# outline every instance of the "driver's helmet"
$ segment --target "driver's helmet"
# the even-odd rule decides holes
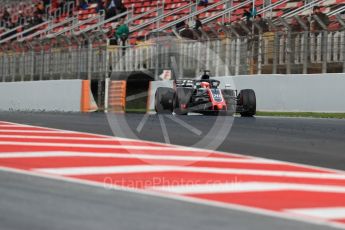
[[[205,73],[205,75],[204,73],[201,77],[201,80],[209,80],[210,78],[210,76],[209,75]]]
[[[210,83],[208,82],[201,82],[200,87],[206,89],[210,88]]]

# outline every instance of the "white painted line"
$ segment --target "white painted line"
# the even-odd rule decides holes
[[[304,191],[320,192],[345,193],[345,186],[336,186],[305,184],[288,183],[264,182],[236,182],[231,183],[219,183],[211,184],[213,183],[203,184],[182,185],[172,186],[163,186],[151,187],[152,190],[168,192],[182,194],[203,194],[226,193],[256,192],[271,191],[293,190]]]
[[[202,131],[192,126],[175,116],[165,116],[168,118],[179,124],[183,127],[190,131],[196,135],[200,136],[202,133]]]
[[[145,124],[149,117],[149,114],[145,114],[141,121],[140,122],[136,129],[139,134],[142,130]]]
[[[166,126],[163,115],[158,115],[158,116],[160,123],[162,132],[165,142],[166,143],[170,144],[170,140]]]
[[[44,142],[46,143],[38,142],[30,142],[10,141],[0,141],[0,146],[3,145],[8,145],[25,146],[56,147],[67,147],[88,148],[96,148],[117,149],[123,149],[134,150],[132,149],[141,150],[163,150],[161,151],[168,150],[184,150],[184,148],[173,147],[157,146],[145,146],[127,145],[115,144],[111,145],[103,144],[83,144],[63,143],[54,143]]]
[[[277,164],[277,161],[263,160],[244,159],[230,158],[210,157],[204,156],[206,157],[194,156],[185,156],[163,155],[158,155],[122,153],[94,153],[66,151],[50,151],[48,152],[28,152],[18,153],[14,152],[8,153],[0,153],[0,159],[15,158],[26,158],[49,157],[89,157],[112,158],[117,158],[140,159],[156,160],[173,161],[186,161],[197,162],[199,161],[206,162],[236,163],[257,164]]]
[[[114,184],[108,185],[105,186],[104,182],[100,182],[81,179],[68,177],[63,177],[56,175],[39,173],[39,172],[16,169],[5,167],[0,167],[0,171],[3,171],[43,178],[51,179],[57,181],[74,183],[101,188],[105,189],[105,188],[118,191],[129,192],[137,194],[146,195],[168,199],[181,201],[196,204],[210,206],[227,209],[242,211],[251,213],[259,215],[263,215],[283,219],[298,221],[315,225],[329,226],[341,229],[345,229],[345,224],[340,223],[326,220],[322,219],[313,219],[307,218],[286,212],[274,211],[261,208],[247,206],[236,204],[225,203],[214,201],[190,197],[184,196],[177,194],[172,194],[157,192],[158,191],[136,189],[128,187],[118,186]]]
[[[311,217],[325,219],[333,220],[338,219],[345,219],[345,207],[323,207],[319,208],[311,208],[291,209],[285,209],[284,211],[295,214]]]
[[[101,174],[122,173],[124,174],[144,172],[166,172],[170,171],[172,172],[176,171],[181,172],[206,173],[221,174],[231,174],[265,176],[291,177],[298,178],[330,179],[345,180],[345,174],[318,173],[302,172],[281,171],[263,170],[239,169],[223,168],[203,167],[181,166],[168,166],[146,165],[135,165],[133,166],[116,166],[94,167],[82,167],[60,168],[45,168],[37,169],[38,171],[43,172],[54,174],[63,175],[80,175]]]

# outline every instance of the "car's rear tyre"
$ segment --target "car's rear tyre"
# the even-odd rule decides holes
[[[227,107],[227,111],[223,114],[229,116],[233,116],[235,114],[236,110],[236,94],[234,90],[228,89],[223,89],[222,92],[222,94],[226,103]]]
[[[256,113],[256,97],[255,92],[251,89],[243,89],[245,90],[241,90],[238,97],[239,103],[242,107],[242,111],[240,112],[241,116],[246,117],[250,117],[255,115]]]
[[[174,113],[178,115],[187,115],[188,113],[188,109],[187,107],[190,101],[193,91],[193,89],[185,88],[177,88],[174,97],[174,103],[173,107],[174,109]],[[185,106],[183,109],[182,106],[185,105]]]
[[[172,88],[164,87],[158,87],[155,94],[155,109],[156,113],[161,114],[167,114],[172,113],[173,109],[174,91]]]

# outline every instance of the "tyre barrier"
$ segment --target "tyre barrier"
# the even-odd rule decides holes
[[[109,81],[109,83],[108,88],[109,86],[108,93],[108,112],[125,112],[126,104],[126,88],[127,84],[126,81],[122,80],[118,80],[120,81]]]

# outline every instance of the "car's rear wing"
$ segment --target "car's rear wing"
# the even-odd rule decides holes
[[[180,80],[175,80],[175,83],[176,87],[186,87],[190,88],[195,86],[195,84],[196,80],[190,79],[178,79]]]
[[[176,79],[174,83],[176,87],[184,87],[193,88],[195,86],[199,86],[201,82],[209,82],[212,88],[218,88],[220,84],[220,81],[212,79],[204,79],[200,80],[190,79],[178,79],[177,81]]]

